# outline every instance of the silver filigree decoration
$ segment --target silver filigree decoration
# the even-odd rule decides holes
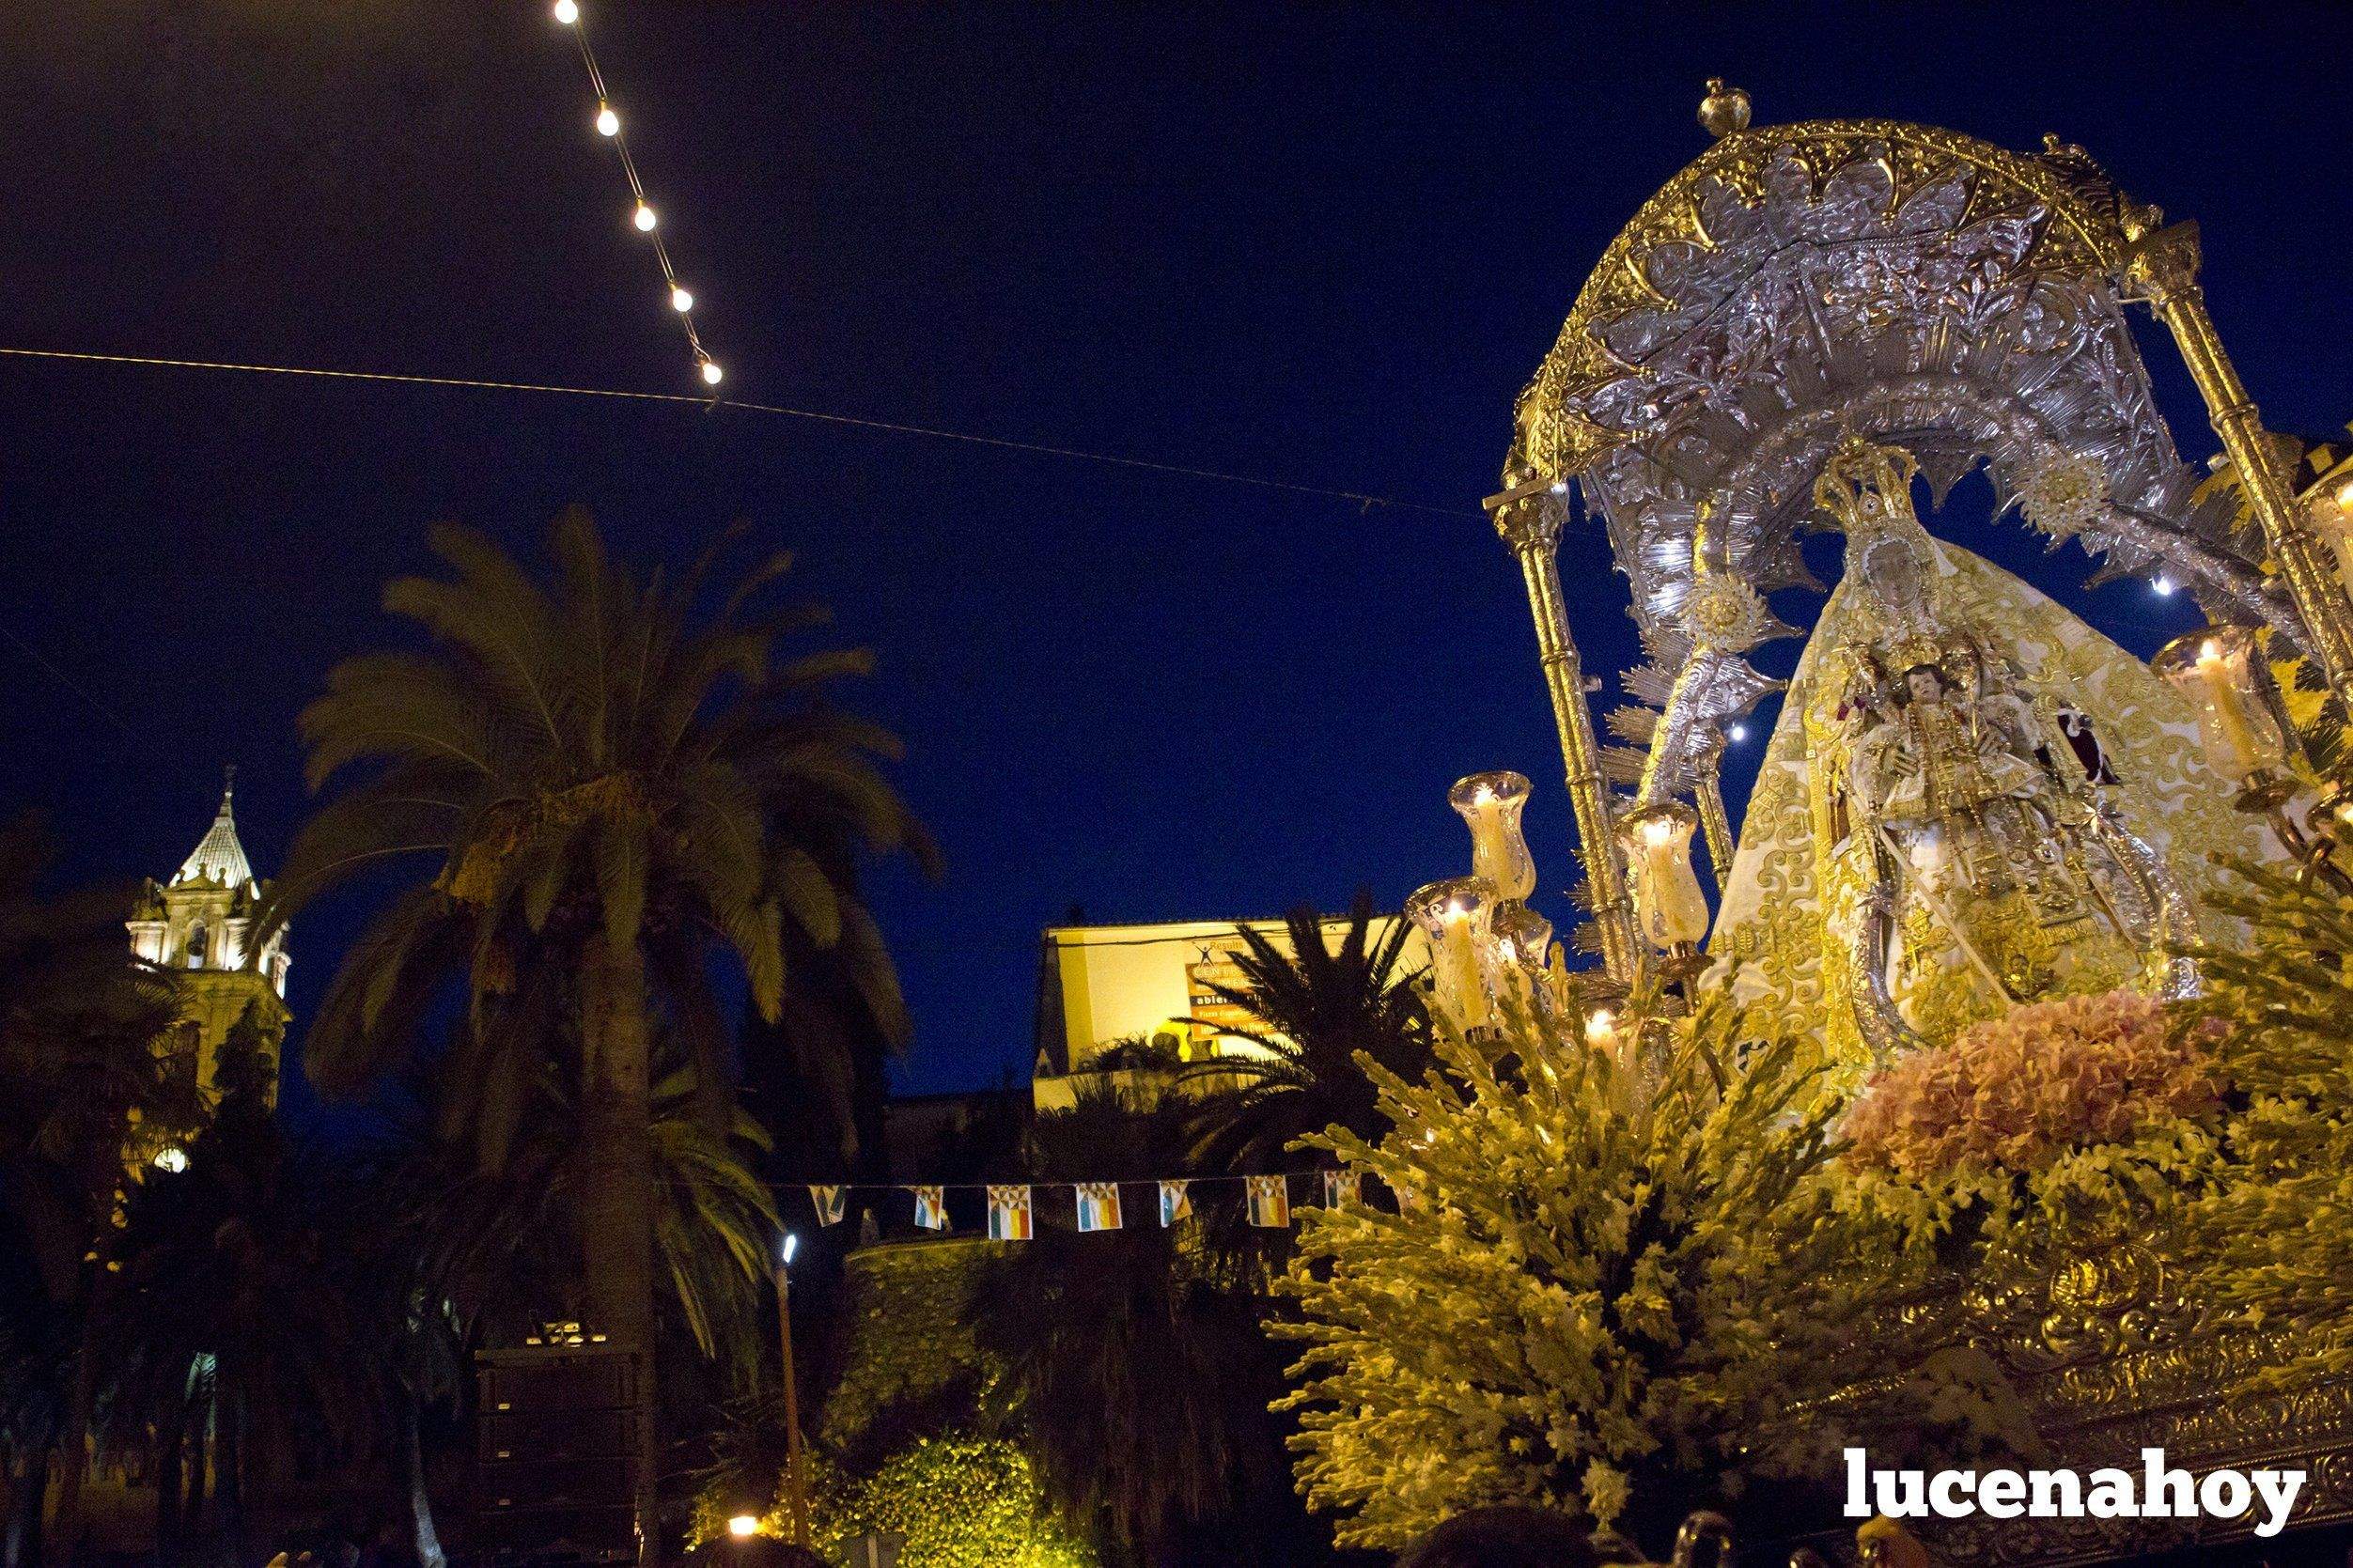
[[[2053,454],[2030,474],[2018,492],[2018,508],[2028,522],[2055,543],[2087,534],[2105,519],[2110,508],[2106,475],[2097,463],[2076,454],[2063,451]]]

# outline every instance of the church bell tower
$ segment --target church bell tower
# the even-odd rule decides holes
[[[176,972],[183,999],[183,1017],[175,1030],[170,1049],[193,1051],[198,1087],[210,1091],[220,1044],[249,1007],[257,1007],[273,1036],[280,1036],[289,1017],[284,999],[289,962],[283,925],[256,952],[249,941],[255,914],[268,885],[256,877],[237,832],[233,815],[233,768],[212,824],[167,884],[147,879],[127,925],[134,956]]]

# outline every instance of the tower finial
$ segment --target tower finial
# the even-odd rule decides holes
[[[225,765],[224,773],[224,790],[220,807],[220,814],[225,815],[229,813],[233,797],[236,764],[232,762]]]

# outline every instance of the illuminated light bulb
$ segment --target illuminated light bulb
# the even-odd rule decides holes
[[[2175,585],[2168,576],[2159,573],[2152,582],[2153,591],[2160,597],[2170,597],[2175,592]]]
[[[576,0],[555,0],[552,9],[555,20],[560,23],[568,25],[575,24],[579,21],[580,11]]]
[[[1729,727],[1728,737],[1733,743],[1738,743],[1747,739],[1748,732],[1745,724],[1736,723]]]
[[[758,1518],[746,1513],[730,1517],[727,1522],[728,1534],[737,1538],[748,1538],[756,1533],[758,1527]]]
[[[636,228],[643,232],[650,232],[655,228],[658,221],[654,210],[641,199],[635,206],[632,220]]]
[[[717,386],[723,379],[723,371],[715,361],[706,358],[701,361],[701,375],[708,385]]]
[[[1566,493],[1568,486],[1566,480],[1553,482],[1550,488],[1550,493],[1556,495],[1562,495]]]
[[[184,1150],[175,1145],[164,1147],[153,1157],[153,1163],[156,1168],[168,1173],[178,1173],[185,1171],[188,1164],[188,1157]]]
[[[692,310],[693,303],[693,295],[683,287],[674,286],[670,294],[670,303],[676,311],[682,313]]]
[[[601,135],[608,137],[616,136],[620,127],[620,123],[616,113],[600,101],[600,109],[595,122],[597,129]]]

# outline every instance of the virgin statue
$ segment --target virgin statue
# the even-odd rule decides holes
[[[1823,1027],[1831,1056],[1860,1066],[1901,1048],[1949,1042],[1964,1026],[2035,998],[2127,986],[2176,995],[2195,986],[2195,970],[2172,948],[2199,930],[2195,893],[2167,848],[2235,846],[2246,825],[2189,808],[2201,767],[2185,714],[2145,667],[2008,573],[1928,536],[1913,512],[1909,455],[1849,439],[1828,462],[1815,490],[1817,506],[1847,536],[1848,569],[1811,638],[1762,768],[1727,886],[1717,946],[1744,959],[1745,981]]]

